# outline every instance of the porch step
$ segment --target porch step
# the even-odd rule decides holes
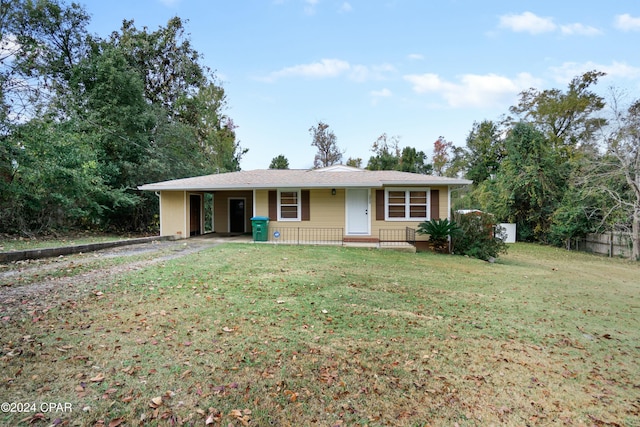
[[[373,237],[362,237],[346,236],[342,239],[344,243],[376,243],[376,244],[380,242],[379,238]]]

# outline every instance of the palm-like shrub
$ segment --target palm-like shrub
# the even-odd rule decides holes
[[[431,242],[435,252],[444,253],[448,252],[448,247],[449,237],[457,236],[461,231],[456,222],[446,219],[436,219],[423,222],[418,226],[417,233],[424,235],[429,235],[429,242]]]

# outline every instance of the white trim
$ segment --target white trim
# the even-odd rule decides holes
[[[277,189],[277,220],[280,221],[297,222],[301,221],[302,199],[301,188],[287,188],[283,189]],[[296,199],[297,201],[297,218],[282,218],[281,213],[281,192],[293,192],[297,193]]]
[[[252,218],[256,216],[257,216],[256,209],[257,202],[256,201],[256,191],[254,188],[252,191]],[[268,194],[267,195],[268,197]]]
[[[426,221],[430,220],[431,199],[430,194],[431,192],[429,187],[386,187],[384,195],[384,205],[385,221],[396,222],[405,222]],[[426,192],[426,217],[410,217],[410,191],[422,191]],[[392,191],[405,192],[405,216],[400,218],[398,217],[389,217],[389,192]]]
[[[345,234],[349,236],[371,236],[371,193],[369,188],[346,188],[345,191]],[[349,199],[349,193],[354,191],[366,191],[367,197],[366,220],[366,224],[367,228],[366,232],[354,232],[350,230],[349,215]]]
[[[158,192],[159,208],[159,216],[160,232],[160,236],[164,236],[164,228],[165,228],[163,220],[163,215],[162,213],[163,209],[162,196],[162,192]]]
[[[186,238],[190,237],[187,231],[190,227],[190,218],[188,214],[190,211],[190,203],[189,194],[187,191],[183,191],[183,204],[184,208],[183,223],[182,238]]]
[[[234,200],[239,200],[243,201],[243,209],[242,230],[242,234],[247,232],[246,228],[247,218],[246,219],[247,212],[247,208],[246,197],[236,196],[229,196],[227,199],[227,232],[231,233],[231,201]]]

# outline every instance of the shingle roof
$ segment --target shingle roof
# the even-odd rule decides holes
[[[355,187],[378,188],[393,185],[467,185],[473,183],[470,180],[426,175],[395,171],[373,171],[339,166],[322,169],[308,170],[295,170],[264,169],[215,174],[160,182],[143,185],[137,188],[141,190],[154,191],[173,190],[209,191],[216,190],[253,189],[297,188],[334,188]]]

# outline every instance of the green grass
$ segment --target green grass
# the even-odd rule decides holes
[[[31,250],[47,248],[70,246],[81,245],[95,243],[107,242],[126,239],[126,236],[118,235],[97,235],[81,233],[79,234],[74,234],[61,237],[47,236],[35,238],[13,237],[6,237],[0,238],[0,252],[5,252],[23,250]]]
[[[58,417],[74,425],[106,425],[120,421],[125,425],[203,425],[208,420],[214,425],[353,425],[384,426],[455,425],[640,425],[640,265],[632,263],[533,245],[516,244],[494,264],[461,257],[424,253],[414,254],[354,248],[229,244],[118,277],[118,281],[89,284],[84,298],[64,301],[33,319],[29,312],[0,322],[0,401],[71,402],[73,413],[43,414],[50,425]],[[0,414],[0,422],[9,425],[32,422],[34,414]]]

